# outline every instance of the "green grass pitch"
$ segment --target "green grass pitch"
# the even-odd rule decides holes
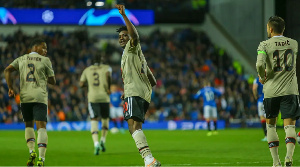
[[[272,159],[268,147],[267,142],[260,141],[263,136],[261,129],[227,129],[225,130],[220,130],[218,135],[208,137],[205,130],[191,131],[181,131],[145,130],[144,132],[153,155],[161,162],[163,166],[272,166]],[[78,131],[58,132],[50,131],[48,134],[48,145],[45,164],[47,166],[144,166],[143,161],[129,132],[114,134],[109,133],[106,142],[107,151],[97,156],[93,155],[93,144],[90,131]],[[29,155],[24,135],[24,131],[0,131],[0,166],[25,166]],[[280,142],[279,150],[281,161],[284,161],[286,149],[284,141],[285,136],[284,131],[281,127],[278,131]],[[297,143],[294,155],[294,166],[300,166],[300,161],[299,157],[300,147]],[[36,145],[36,152],[38,150]]]

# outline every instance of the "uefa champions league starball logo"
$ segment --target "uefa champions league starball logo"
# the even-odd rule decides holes
[[[2,23],[3,24],[8,24],[8,20],[9,21],[13,24],[17,24],[17,20],[15,18],[6,8],[0,7],[0,20]]]
[[[44,11],[42,14],[42,18],[45,23],[51,23],[54,18],[54,15],[52,11],[48,10]]]

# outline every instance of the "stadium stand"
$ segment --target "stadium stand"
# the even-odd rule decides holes
[[[245,74],[239,62],[232,60],[225,51],[212,44],[206,34],[202,32],[189,29],[176,30],[168,34],[156,30],[147,36],[141,36],[141,46],[150,67],[157,79],[157,85],[153,92],[150,107],[146,117],[147,120],[202,120],[202,101],[195,101],[192,97],[202,86],[202,80],[205,79],[212,81],[214,86],[221,90],[224,94],[217,102],[220,119],[226,120],[228,122],[230,118],[257,118],[256,108],[256,104],[251,92],[251,82],[252,78]],[[49,86],[49,122],[64,121],[80,121],[89,119],[88,115],[86,98],[84,98],[87,90],[79,88],[78,84],[80,76],[84,68],[91,64],[90,59],[92,55],[99,54],[106,57],[108,62],[113,68],[113,82],[122,88],[122,81],[120,75],[120,59],[122,52],[118,45],[107,43],[100,51],[95,45],[100,39],[93,37],[89,37],[87,31],[81,30],[68,33],[60,31],[46,31],[42,34],[36,34],[30,37],[20,30],[11,35],[5,36],[0,36],[0,70],[3,71],[5,67],[11,63],[15,58],[28,52],[27,48],[29,44],[30,39],[34,37],[42,37],[46,39],[48,46],[48,55],[52,61],[56,76],[57,82],[56,86]],[[13,122],[21,122],[22,118],[18,107],[20,102],[18,94],[14,99],[9,99],[7,93],[7,86],[2,72],[0,87],[0,122],[10,123]],[[15,83],[19,83],[18,76],[15,76]],[[117,39],[117,33],[114,38]]]

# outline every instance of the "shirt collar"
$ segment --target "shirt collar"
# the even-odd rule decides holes
[[[282,35],[278,35],[280,36],[272,36],[275,37],[285,37]]]
[[[39,54],[36,52],[30,52],[32,53],[28,53],[31,54]]]

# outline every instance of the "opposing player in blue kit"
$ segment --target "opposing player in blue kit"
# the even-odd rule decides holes
[[[123,112],[122,101],[121,97],[123,93],[120,91],[118,89],[116,85],[112,85],[111,88],[110,100],[111,102],[110,112],[110,116],[114,124],[114,128],[111,128],[116,130],[117,133],[118,131],[118,122],[120,122],[120,130],[123,134],[124,132],[124,123]]]
[[[215,99],[217,95],[217,97],[221,96],[222,93],[218,90],[212,87],[209,81],[204,81],[204,88],[203,88],[197,92],[197,93],[194,97],[194,99],[198,99],[201,97],[203,98],[204,102],[204,117],[207,123],[208,128],[207,128],[209,132],[208,131],[207,136],[211,136],[213,134],[218,134],[217,131],[217,109]],[[212,119],[214,123],[214,128],[212,133],[211,129],[210,123]]]
[[[260,118],[262,127],[264,132],[265,137],[261,140],[263,141],[267,141],[267,136],[266,121],[264,108],[263,103],[264,96],[263,91],[263,85],[259,82],[259,78],[256,78],[253,83],[253,94],[255,98],[257,101],[258,114]]]

